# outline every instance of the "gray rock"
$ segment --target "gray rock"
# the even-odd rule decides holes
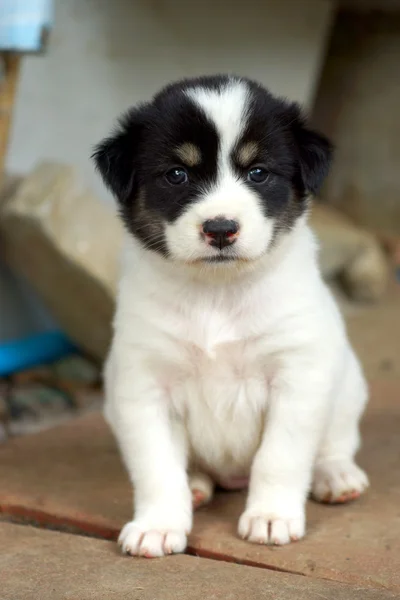
[[[339,277],[347,292],[353,300],[366,301],[377,301],[386,293],[389,277],[389,264],[384,252],[375,236],[369,232],[355,225],[345,216],[333,208],[325,205],[315,204],[311,212],[310,223],[320,242],[320,263],[323,275],[327,279],[333,279]]]
[[[54,317],[70,338],[95,359],[103,360],[110,342],[112,318],[116,291],[118,256],[122,239],[122,226],[112,211],[81,184],[74,170],[70,167],[46,162],[37,167],[1,205],[0,220],[0,232],[5,257],[11,267],[24,276],[39,294]]]

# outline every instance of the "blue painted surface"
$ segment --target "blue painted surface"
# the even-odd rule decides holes
[[[17,51],[22,52],[36,52],[42,50],[43,30],[50,30],[53,19],[53,0],[0,0],[0,49]]]
[[[50,363],[76,352],[76,348],[65,336],[62,332],[55,331],[36,334],[14,341],[0,343],[0,376],[4,377],[19,371]]]

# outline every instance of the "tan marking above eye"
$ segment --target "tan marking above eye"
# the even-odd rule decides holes
[[[178,147],[175,151],[180,160],[187,166],[190,167],[196,166],[200,164],[202,158],[200,149],[195,145],[191,143],[187,142]]]
[[[253,141],[246,143],[240,147],[237,153],[237,159],[240,166],[245,167],[249,167],[256,158],[258,153],[259,148],[257,143]]]

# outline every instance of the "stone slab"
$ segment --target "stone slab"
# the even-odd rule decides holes
[[[344,312],[350,337],[367,374],[370,379],[382,379],[400,382],[400,286],[398,282],[390,286],[389,291],[384,301],[374,306],[370,305],[341,305]]]
[[[103,361],[111,340],[111,326],[118,275],[118,256],[122,242],[123,228],[114,211],[98,200],[92,192],[86,188],[75,169],[62,164],[49,162],[39,164],[0,205],[0,222],[1,244],[5,259],[13,269],[27,280],[43,301],[60,326],[76,344],[97,360]]]
[[[179,556],[153,560],[123,558],[116,553],[114,544],[107,542],[64,533],[43,531],[27,526],[0,523],[0,537],[2,541],[2,552],[0,556],[0,581],[1,597],[7,600],[22,600],[34,598],[45,600],[77,599],[82,600],[108,600],[112,598],[135,600],[202,600],[206,598],[213,600],[263,600],[322,600],[387,600],[395,598],[394,594],[384,590],[371,590],[291,575],[187,556]]]
[[[338,277],[350,297],[361,302],[374,302],[382,299],[386,295],[389,278],[389,271],[388,260],[378,240],[372,233],[354,225],[348,218],[332,207],[315,202],[310,214],[310,224],[319,239],[319,261],[323,277],[330,280]]]
[[[360,455],[360,463],[369,472],[372,488],[361,500],[347,506],[329,507],[309,502],[308,510],[308,536],[302,541],[280,549],[249,544],[236,537],[237,521],[246,499],[242,493],[219,493],[211,505],[196,513],[194,530],[189,541],[189,551],[193,554],[300,574],[378,589],[388,589],[400,593],[400,386],[396,382],[382,381],[372,385],[373,399],[363,424],[364,447]],[[64,528],[75,529],[111,539],[115,538],[121,525],[131,517],[131,491],[113,440],[100,415],[90,415],[74,422],[34,436],[17,439],[0,449],[0,507],[3,513]]]

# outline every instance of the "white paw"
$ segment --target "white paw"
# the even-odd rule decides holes
[[[353,461],[347,460],[333,460],[322,462],[316,466],[314,473],[314,478],[312,488],[312,494],[313,498],[321,502],[328,503],[344,503],[356,499],[365,491],[369,484],[368,478],[364,471],[357,466]]]
[[[150,529],[146,529],[137,521],[131,521],[124,526],[119,537],[118,542],[121,547],[124,554],[128,554],[132,556],[140,556],[148,558],[155,558],[178,553],[184,552],[187,544],[187,537],[184,529],[166,529],[160,530]]]
[[[199,472],[194,472],[189,475],[189,485],[191,490],[193,507],[195,509],[199,508],[212,500],[214,489],[214,484],[211,478],[206,474]]]
[[[293,518],[283,517],[276,513],[268,513],[260,510],[248,509],[240,517],[238,530],[239,536],[253,543],[261,544],[282,545],[301,539],[305,533],[305,520],[304,516],[294,516]]]

